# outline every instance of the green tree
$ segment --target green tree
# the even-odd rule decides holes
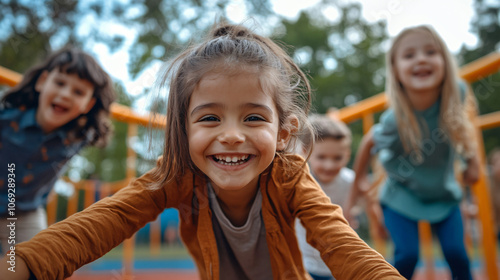
[[[22,73],[35,62],[44,58],[50,51],[68,44],[76,45],[90,51],[95,44],[102,43],[112,52],[123,47],[128,37],[134,37],[129,50],[131,58],[129,70],[134,77],[154,60],[168,58],[202,30],[211,25],[218,18],[227,18],[230,12],[227,8],[231,1],[227,0],[202,1],[196,0],[178,1],[166,0],[95,1],[53,0],[32,1],[26,0],[2,0],[0,4],[1,13],[0,18],[0,65]],[[269,0],[250,0],[244,2],[247,13],[259,17],[272,14]]]
[[[104,148],[100,148],[90,147],[84,150],[81,154],[88,162],[85,169],[80,166],[75,166],[75,171],[80,172],[80,177],[84,179],[91,178],[98,179],[103,181],[112,182],[125,179],[126,175],[127,153],[127,142],[128,124],[118,121],[113,120],[113,136],[110,140],[109,144]],[[125,92],[123,87],[119,84],[115,84],[115,88],[117,93],[117,102],[130,107],[132,101]]]
[[[384,87],[384,51],[381,45],[388,39],[385,22],[368,23],[361,16],[361,6],[357,3],[341,5],[334,1],[325,1],[315,6],[311,10],[301,13],[298,19],[294,21],[283,19],[280,26],[275,30],[275,37],[292,46],[291,54],[310,76],[312,85],[315,91],[314,106],[318,113],[324,113],[331,107],[340,108],[358,101],[383,91]],[[336,18],[332,19],[328,17],[333,13],[338,14]]]
[[[134,47],[130,51],[132,68],[130,70],[132,75],[138,74],[144,66],[156,59],[162,59],[170,57],[186,45],[187,42],[194,40],[208,27],[212,25],[218,18],[227,18],[230,12],[227,8],[231,1],[227,0],[201,1],[197,0],[179,1],[174,1],[166,0],[162,1],[142,0],[135,0],[133,3],[140,6],[143,11],[140,15],[126,20],[133,26],[137,26],[138,36]],[[268,0],[251,0],[243,2],[248,15],[252,15],[257,18],[267,16],[273,14]]]
[[[460,62],[464,64],[468,63],[484,56],[492,52],[500,50],[500,23],[498,19],[500,18],[500,3],[492,1],[476,0],[474,5],[476,14],[471,23],[471,31],[476,34],[478,38],[478,45],[473,47],[462,46],[460,53]],[[491,76],[472,84],[478,103],[479,110],[482,115],[500,110],[500,72]],[[500,128],[484,130],[483,135],[485,142],[485,148],[488,152],[495,147],[500,147]]]

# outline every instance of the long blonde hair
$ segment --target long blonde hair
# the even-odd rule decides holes
[[[428,26],[418,26],[403,30],[394,40],[392,45],[386,57],[386,68],[387,72],[386,81],[386,93],[388,94],[390,105],[394,112],[396,119],[399,133],[404,149],[406,153],[415,152],[418,158],[422,159],[422,154],[420,147],[423,137],[429,133],[414,113],[414,109],[406,92],[403,85],[398,79],[395,72],[395,53],[403,38],[407,35],[413,32],[424,32],[431,36],[439,49],[444,61],[444,76],[440,90],[441,100],[439,120],[440,126],[446,133],[456,151],[463,154],[467,159],[473,155],[475,148],[475,141],[468,140],[468,136],[473,132],[472,125],[467,116],[466,107],[476,110],[475,99],[471,92],[470,87],[467,87],[466,94],[466,103],[462,102],[460,96],[459,81],[456,63],[454,58],[450,53],[444,42],[432,27]]]

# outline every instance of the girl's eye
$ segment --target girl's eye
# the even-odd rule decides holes
[[[430,55],[432,55],[436,53],[436,50],[432,49],[428,49],[430,50],[427,50],[427,54]]]
[[[324,155],[318,155],[317,158],[318,160],[322,160],[322,161],[326,159],[326,156]]]
[[[413,57],[413,53],[406,53],[406,55],[405,53],[403,57],[407,59],[409,59]]]
[[[76,95],[81,96],[83,95],[83,92],[79,90],[76,90],[74,91]]]
[[[219,121],[219,120],[216,116],[210,115],[206,116],[205,116],[199,119],[201,120],[198,121],[203,122],[210,122]]]
[[[252,115],[248,117],[244,120],[247,121],[253,122],[256,121],[264,121],[266,120],[262,117],[257,115]]]

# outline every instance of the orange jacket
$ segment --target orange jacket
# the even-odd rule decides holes
[[[154,220],[166,208],[173,207],[179,209],[181,237],[197,265],[201,279],[219,279],[219,264],[217,247],[211,220],[212,212],[209,207],[206,179],[195,175],[188,171],[181,179],[181,186],[172,181],[159,190],[152,191],[144,187],[153,181],[151,172],[144,175],[111,197],[105,198],[83,211],[75,214],[41,232],[30,241],[19,244],[16,248],[16,254],[25,260],[32,273],[39,279],[63,279],[69,276],[79,267],[100,257],[137,231],[147,223]],[[295,235],[294,224],[295,218],[300,218],[307,231],[308,241],[322,253],[322,257],[337,280],[350,279],[404,279],[382,256],[363,242],[347,223],[339,206],[331,204],[329,199],[310,175],[307,166],[290,176],[285,178],[283,161],[277,156],[273,163],[260,177],[260,190],[262,194],[262,215],[266,231],[266,236],[274,279],[310,279],[303,267],[300,253]],[[289,160],[301,164],[304,160],[298,156],[287,156]]]

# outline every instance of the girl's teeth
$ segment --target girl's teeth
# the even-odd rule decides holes
[[[238,165],[242,164],[247,160],[248,156],[249,155],[237,156],[227,156],[215,155],[215,157],[218,161],[219,163],[227,165]]]

